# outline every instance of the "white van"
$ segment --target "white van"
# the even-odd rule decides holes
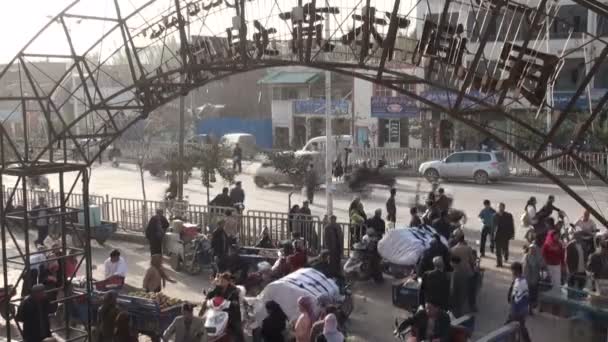
[[[326,136],[318,136],[310,139],[303,148],[295,152],[296,156],[310,155],[314,154],[323,153],[326,151]],[[345,148],[351,148],[353,141],[352,136],[348,135],[339,135],[333,136],[334,142],[334,154],[343,154]]]

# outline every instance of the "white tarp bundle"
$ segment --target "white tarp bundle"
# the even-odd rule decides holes
[[[303,268],[267,285],[260,295],[264,303],[268,301],[273,300],[279,304],[289,319],[290,320],[296,320],[299,314],[297,302],[298,298],[307,296],[312,297],[315,302],[322,297],[337,298],[339,295],[339,290],[335,281],[325,276],[320,272],[311,268]]]
[[[381,257],[394,264],[406,266],[411,266],[415,265],[424,252],[430,245],[431,241],[433,241],[436,230],[430,226],[422,226],[411,228],[399,228],[392,230],[388,230],[381,240],[378,243],[378,251]],[[441,236],[441,240],[447,247],[447,241]]]

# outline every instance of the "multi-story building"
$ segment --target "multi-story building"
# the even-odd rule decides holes
[[[274,146],[282,148],[289,147],[299,147],[304,145],[309,138],[325,135],[325,110],[326,106],[325,97],[325,72],[313,69],[301,67],[282,67],[270,69],[267,75],[257,82],[268,87],[271,94],[272,131]],[[332,74],[331,78],[332,128],[333,134],[351,134],[352,127],[352,114],[353,78],[340,75]]]

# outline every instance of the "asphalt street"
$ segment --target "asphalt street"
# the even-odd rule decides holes
[[[485,186],[466,183],[443,183],[447,193],[455,198],[454,206],[464,210],[470,218],[466,226],[469,230],[479,230],[479,224],[476,218],[484,199],[505,203],[507,208],[518,218],[528,197],[535,196],[542,202],[551,193],[557,197],[556,205],[567,212],[573,220],[581,214],[581,207],[561,190],[554,185],[510,182],[502,182]],[[407,314],[391,305],[391,281],[387,280],[384,284],[362,283],[355,285],[356,309],[349,323],[350,341],[393,341],[392,332],[394,319]],[[506,294],[510,279],[507,269],[494,270],[494,261],[491,257],[482,261],[486,269],[483,287],[480,294],[475,336],[480,337],[503,324],[507,313]],[[117,169],[106,165],[93,167],[90,189],[91,194],[128,198],[142,198],[141,184],[139,174],[134,165],[124,164]],[[127,259],[129,266],[129,276],[127,282],[134,286],[140,286],[149,260],[147,247],[119,241],[110,241],[104,246],[93,244],[94,264],[101,265],[112,248],[119,248]],[[261,189],[254,185],[250,174],[244,174],[236,178],[242,181],[245,189],[247,209],[282,211],[287,211],[289,195],[293,190],[287,186],[278,186]],[[568,321],[541,314],[529,319],[529,327],[534,341],[570,341]],[[209,285],[208,274],[195,277],[169,271],[179,283],[169,284],[165,291],[168,295],[196,302],[202,298],[201,290]],[[426,181],[415,178],[402,178],[397,183],[398,225],[409,221],[409,207],[419,183],[423,192],[428,191],[429,185]],[[575,191],[605,212],[608,198],[602,187],[574,187]],[[153,177],[146,173],[145,184],[147,199],[160,201],[167,185],[166,180]],[[192,203],[205,204],[207,192],[196,175],[185,187],[185,193]],[[374,188],[371,196],[363,200],[367,212],[371,214],[375,208],[383,208],[388,195],[388,189]],[[347,193],[335,193],[334,210],[341,221],[347,221],[347,208],[354,195]],[[324,211],[324,191],[318,191],[312,208],[313,214],[322,215]],[[211,191],[211,197],[221,191],[222,183],[216,183]],[[302,202],[301,194],[297,192],[292,195],[292,202]],[[51,178],[51,187],[58,190],[58,180]],[[5,187],[15,180],[7,176],[4,180]],[[18,268],[10,271],[12,280],[19,272]],[[73,181],[75,175],[66,175],[66,183]],[[101,278],[102,267],[95,271],[95,277]],[[523,229],[517,229],[517,237],[523,236]],[[14,247],[9,245],[8,250],[14,251]],[[474,235],[468,240],[477,240]]]

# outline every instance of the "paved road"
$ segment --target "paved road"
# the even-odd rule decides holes
[[[557,205],[575,218],[580,211],[580,207],[557,187],[545,184],[504,183],[485,186],[462,183],[451,183],[443,185],[447,192],[455,197],[455,206],[464,209],[471,218],[467,226],[471,229],[480,229],[475,218],[483,200],[487,198],[495,202],[503,201],[517,217],[526,199],[533,195],[542,200],[551,193],[557,197]],[[404,312],[391,306],[391,284],[389,280],[380,286],[370,283],[358,284],[356,288],[356,309],[349,327],[353,337],[352,341],[392,341],[393,318],[404,316]],[[483,264],[487,269],[479,304],[480,312],[477,316],[477,337],[501,325],[506,315],[505,297],[510,277],[507,270],[493,270],[494,259],[484,259]],[[93,169],[90,193],[100,195],[108,194],[113,197],[142,198],[138,171],[131,165],[122,165],[118,170],[104,165]],[[247,196],[246,203],[248,209],[281,211],[286,209],[290,187],[256,188],[250,175],[243,175],[237,178],[243,182]],[[111,241],[104,247],[93,244],[94,263],[101,264],[113,247],[121,248],[129,262],[129,283],[139,287],[148,261],[146,247],[121,242]],[[548,342],[569,341],[567,321],[540,315],[532,318],[529,324],[534,342]],[[208,285],[208,279],[204,276],[194,277],[172,273],[179,284],[170,284],[166,291],[169,295],[185,299],[196,300],[201,298],[200,290]],[[407,207],[415,193],[417,182],[421,183],[424,191],[428,190],[428,184],[418,179],[403,179],[398,180],[398,221],[405,224],[409,219]],[[599,208],[605,210],[608,198],[601,188],[574,187],[585,199],[597,201]],[[167,185],[166,181],[146,175],[145,180],[148,199],[160,199]],[[192,203],[205,203],[206,193],[199,180],[195,179],[185,186],[185,191]],[[378,207],[383,208],[387,195],[387,189],[375,189],[370,197],[364,200],[366,211],[371,212]],[[353,195],[347,194],[336,194],[335,211],[341,220],[346,220],[346,210]],[[313,213],[323,215],[322,205],[324,193],[318,192],[316,204],[312,207]],[[51,186],[57,190],[58,181],[51,178]],[[212,195],[218,193],[222,185],[218,184],[212,191]],[[293,201],[301,201],[300,194],[295,193]],[[101,268],[94,273],[101,278]],[[74,176],[66,176],[66,180],[73,180]],[[18,274],[17,269],[10,274]],[[523,233],[519,229],[518,237]]]
[[[517,221],[529,196],[536,196],[539,202],[544,202],[549,194],[557,197],[556,205],[565,211],[574,222],[582,212],[581,206],[558,187],[550,184],[542,184],[503,182],[483,186],[470,183],[446,183],[442,185],[448,194],[454,197],[454,207],[465,210],[470,219],[466,225],[468,229],[479,230],[478,214],[484,199],[489,199],[497,206],[498,202],[505,202],[508,211],[512,212]],[[141,181],[135,166],[131,164],[122,164],[118,169],[105,165],[93,167],[90,188],[90,194],[127,198],[142,198]],[[289,194],[294,190],[288,186],[275,186],[262,189],[255,186],[251,175],[244,174],[237,177],[243,184],[246,194],[245,204],[248,209],[278,211],[287,211]],[[398,191],[397,200],[398,211],[397,215],[398,225],[409,223],[409,206],[412,202],[416,192],[417,185],[420,184],[423,195],[427,193],[431,186],[424,180],[417,178],[399,178],[396,187]],[[573,189],[601,212],[608,213],[608,194],[603,187],[594,187],[574,186]],[[147,200],[161,200],[168,185],[165,179],[154,177],[146,173],[144,178]],[[191,203],[205,204],[207,194],[196,173],[194,178],[185,186],[185,192]],[[377,208],[385,209],[385,203],[388,196],[388,189],[375,188],[370,196],[362,201],[369,215]],[[334,195],[334,211],[340,220],[346,222],[348,218],[347,209],[354,194],[341,192]],[[317,191],[312,209],[313,214],[323,216],[325,209],[325,192]],[[211,190],[211,198],[221,191],[221,187],[228,185],[218,181]],[[292,203],[299,203],[304,199],[297,190],[292,197]],[[50,178],[51,187],[58,190],[58,179]],[[71,184],[75,176],[68,174],[66,178],[66,184]],[[524,229],[517,229],[517,238],[523,238]],[[15,182],[8,182],[11,177],[6,177],[4,185],[9,186]],[[78,183],[76,192],[80,193]]]

